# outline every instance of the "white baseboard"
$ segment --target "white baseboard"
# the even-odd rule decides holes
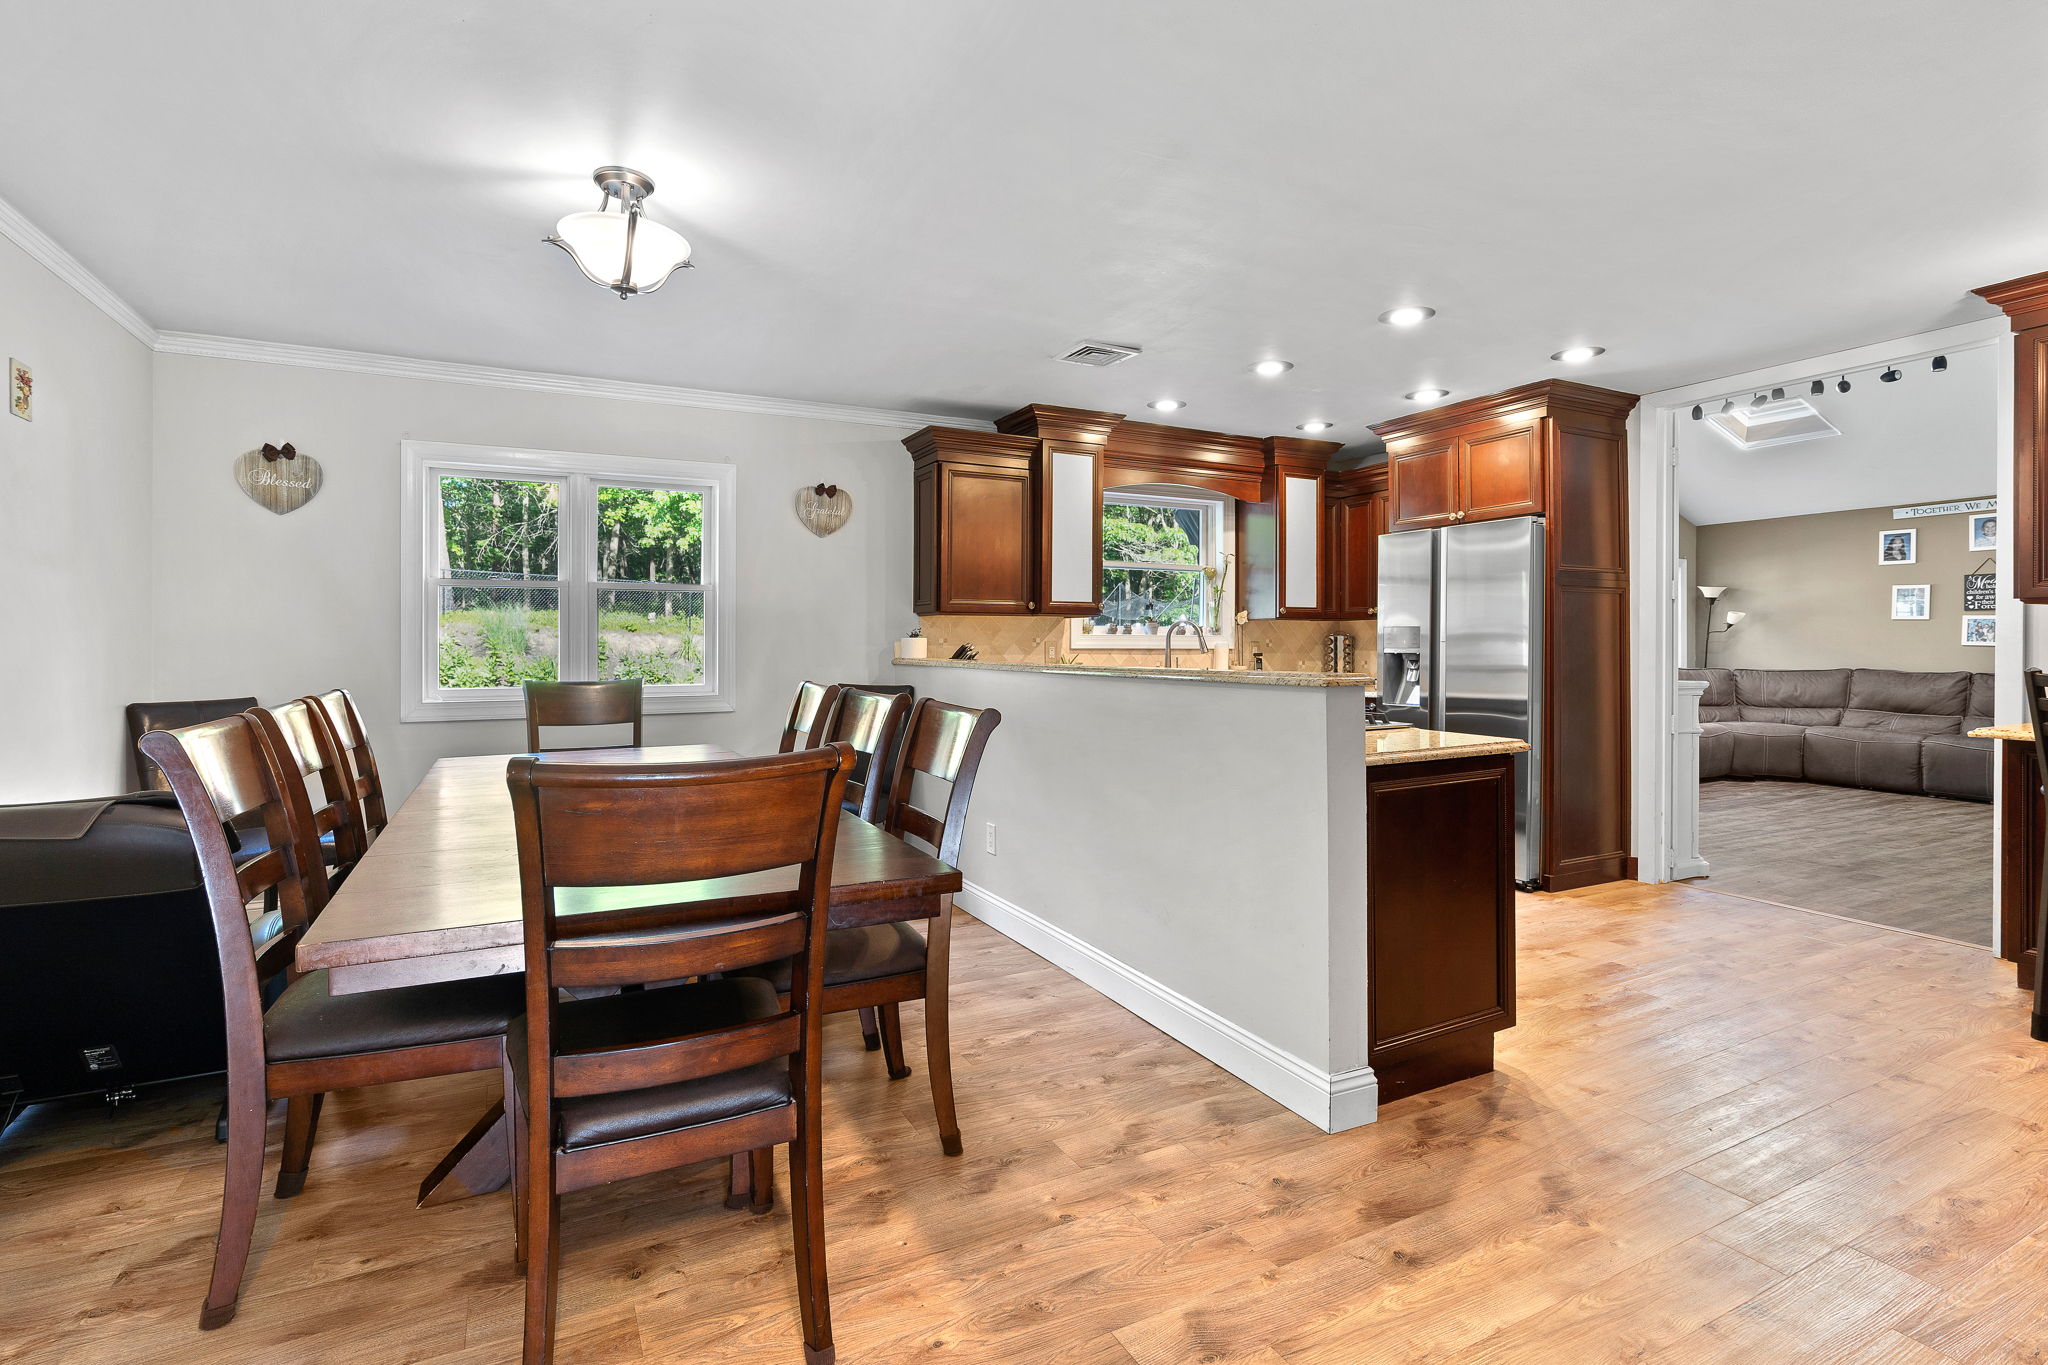
[[[1036,915],[970,882],[956,895],[956,903],[974,917],[1056,965],[1178,1041],[1329,1133],[1373,1122],[1377,1115],[1377,1080],[1370,1067],[1333,1075],[1308,1063]]]
[[[1709,871],[1709,862],[1703,858],[1673,860],[1668,878],[1675,881],[1706,876]]]

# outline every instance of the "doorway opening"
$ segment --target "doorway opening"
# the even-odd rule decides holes
[[[1672,639],[1678,678],[1698,694],[1697,785],[1670,798],[1696,812],[1697,854],[1675,858],[1670,875],[1709,889],[1992,949],[1995,938],[1995,741],[1970,736],[1998,720],[1999,572],[2000,419],[2006,349],[1984,341],[1950,348],[1912,338],[1847,359],[1823,357],[1752,376],[1664,411],[1676,515]]]

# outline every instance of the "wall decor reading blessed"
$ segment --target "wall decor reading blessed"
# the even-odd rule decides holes
[[[237,458],[234,471],[236,480],[243,492],[260,506],[278,515],[285,515],[302,507],[319,493],[324,474],[317,460],[296,450],[291,442],[278,447],[267,443],[259,449],[246,452]]]

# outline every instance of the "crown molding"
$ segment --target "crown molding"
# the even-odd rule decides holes
[[[159,335],[158,331],[102,281],[53,239],[32,223],[7,201],[0,199],[0,233],[91,303],[147,347],[155,348]]]
[[[955,416],[873,408],[492,367],[179,332],[163,332],[155,345],[157,352],[512,389],[879,426],[909,428],[940,425],[987,431],[993,428],[989,422]]]

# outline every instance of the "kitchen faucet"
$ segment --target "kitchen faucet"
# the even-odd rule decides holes
[[[1163,668],[1170,669],[1174,666],[1173,636],[1176,630],[1184,627],[1193,630],[1197,637],[1198,648],[1206,653],[1209,647],[1205,631],[1199,624],[1182,619],[1171,623],[1167,626],[1164,636],[1163,647],[1164,655]]]

